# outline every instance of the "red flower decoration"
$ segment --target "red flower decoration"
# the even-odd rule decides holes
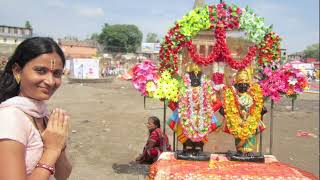
[[[223,84],[224,73],[223,75],[223,73],[215,72],[217,73],[213,73],[212,76],[212,80],[216,85]]]

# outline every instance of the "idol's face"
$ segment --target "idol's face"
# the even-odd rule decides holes
[[[249,84],[247,83],[238,83],[236,84],[235,85],[236,89],[241,93],[247,92],[248,88],[249,88]]]
[[[191,82],[191,86],[193,87],[197,87],[201,85],[201,72],[196,73],[194,72],[189,72],[189,74]]]

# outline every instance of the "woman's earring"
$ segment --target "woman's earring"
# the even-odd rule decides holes
[[[17,84],[20,84],[21,78],[20,80],[20,75],[18,75],[15,77]]]

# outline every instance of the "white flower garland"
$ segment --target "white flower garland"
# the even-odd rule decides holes
[[[199,122],[197,126],[196,124],[197,114],[195,114],[195,106],[192,95],[192,90],[191,83],[187,83],[187,90],[190,106],[190,108],[188,109],[191,113],[190,117],[191,119],[192,125],[195,130],[199,132],[204,130],[204,119],[205,121],[204,114],[204,96],[203,85],[204,85],[203,81],[203,77],[201,74],[201,84],[199,88],[199,101],[200,105]],[[188,82],[192,82],[191,81],[189,74],[186,74],[186,75]]]

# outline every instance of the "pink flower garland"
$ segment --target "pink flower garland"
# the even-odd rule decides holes
[[[302,93],[303,93],[304,89],[306,89],[308,86],[308,82],[306,77],[299,69],[293,68],[291,64],[286,64],[288,65],[284,65],[282,69],[283,69],[285,76],[285,81],[286,79],[288,90],[287,88],[286,95],[293,98],[296,98],[296,96]]]
[[[298,69],[293,68],[291,65],[286,65],[279,69],[273,70],[272,70],[268,67],[266,67],[263,71],[263,73],[267,78],[263,80],[259,81],[259,83],[263,89],[263,93],[264,97],[269,97],[276,102],[280,101],[282,95],[286,95],[295,99],[297,95],[302,93],[303,92],[305,88],[307,88],[308,84],[307,80],[304,74]]]
[[[268,78],[260,81],[259,83],[261,87],[263,90],[263,96],[265,97],[269,97],[276,102],[279,102],[281,98],[281,94],[285,93],[287,90],[287,85],[285,80],[283,71],[280,69],[273,71],[270,68],[266,67],[263,72]]]
[[[158,74],[156,65],[150,60],[145,60],[144,62],[136,64],[132,69],[133,75],[132,82],[134,86],[142,95],[147,96],[148,94],[146,91],[146,85],[148,81],[157,81],[158,77],[159,77]]]

